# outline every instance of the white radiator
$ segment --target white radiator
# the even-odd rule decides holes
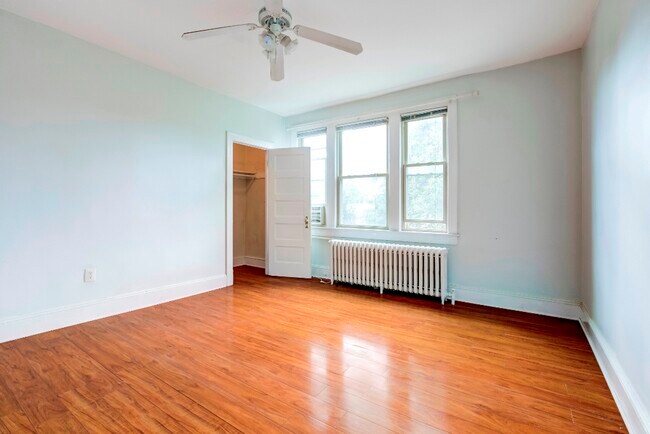
[[[447,248],[442,248],[341,240],[330,240],[330,271],[332,284],[336,281],[375,287],[382,293],[384,289],[395,290],[431,296],[440,297],[443,304],[447,298]]]

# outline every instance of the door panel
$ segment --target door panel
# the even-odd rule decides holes
[[[310,211],[310,148],[288,148],[268,150],[268,157],[267,183],[268,207],[267,225],[268,229],[268,261],[267,274],[277,276],[311,278],[311,246]]]

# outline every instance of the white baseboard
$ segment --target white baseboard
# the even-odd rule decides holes
[[[570,300],[545,298],[525,296],[517,294],[507,294],[495,291],[464,287],[460,287],[456,285],[451,285],[449,290],[454,292],[455,300],[480,305],[537,314],[568,319],[578,320],[581,316],[581,304],[579,300]],[[325,266],[312,265],[312,276],[320,278],[330,278],[329,267]]]
[[[250,266],[258,268],[265,268],[266,266],[264,258],[255,257],[251,256],[241,256],[233,258],[233,267],[243,266],[244,265]]]
[[[260,268],[265,268],[266,264],[265,263],[265,259],[256,257],[247,256],[245,259],[245,264],[249,266]]]
[[[583,307],[580,322],[602,371],[629,432],[633,434],[650,433],[650,409],[646,408],[632,382],[623,369],[615,353],[585,309]]]
[[[36,313],[0,319],[0,343],[9,341],[102,318],[127,312],[206,292],[227,286],[227,280],[226,275],[218,275],[127,293],[82,303],[50,309]]]
[[[549,298],[534,297],[517,294],[506,294],[501,292],[463,287],[453,286],[449,289],[454,290],[455,300],[475,304],[524,312],[561,318],[578,320],[581,315],[580,300],[553,299]]]

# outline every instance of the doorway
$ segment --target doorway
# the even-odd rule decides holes
[[[266,167],[267,151],[235,142],[233,148],[233,267],[246,265],[266,269]]]
[[[234,212],[233,213],[234,203],[233,199],[234,193],[234,150],[235,144],[238,144],[266,151],[275,147],[274,143],[268,142],[227,131],[226,136],[226,207],[225,211],[226,215],[226,225],[225,232],[226,246],[225,267],[228,285],[234,284],[234,275],[233,271],[234,265],[234,230],[233,226]]]
[[[276,148],[274,144],[227,132],[226,137],[226,247],[225,266],[228,286],[234,283],[234,266],[241,264],[241,256],[253,266],[264,267],[266,274],[276,276],[311,278],[311,246],[310,203],[310,148]],[[264,177],[261,190],[265,192],[262,210],[266,217],[265,222],[253,230],[264,229],[264,263],[255,260],[263,257],[250,255],[238,248],[238,264],[235,264],[234,207],[235,162],[234,158],[235,144],[264,151]],[[261,178],[258,170],[243,169],[238,165],[237,178],[248,178],[253,182],[263,181],[260,179],[253,181],[254,177]],[[241,224],[245,217],[238,217]]]

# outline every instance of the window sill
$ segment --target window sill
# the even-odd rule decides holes
[[[399,231],[368,229],[336,228],[312,227],[312,238],[329,239],[337,238],[344,239],[353,239],[379,241],[419,243],[445,245],[458,245],[459,234],[441,233],[432,233],[408,231]]]

